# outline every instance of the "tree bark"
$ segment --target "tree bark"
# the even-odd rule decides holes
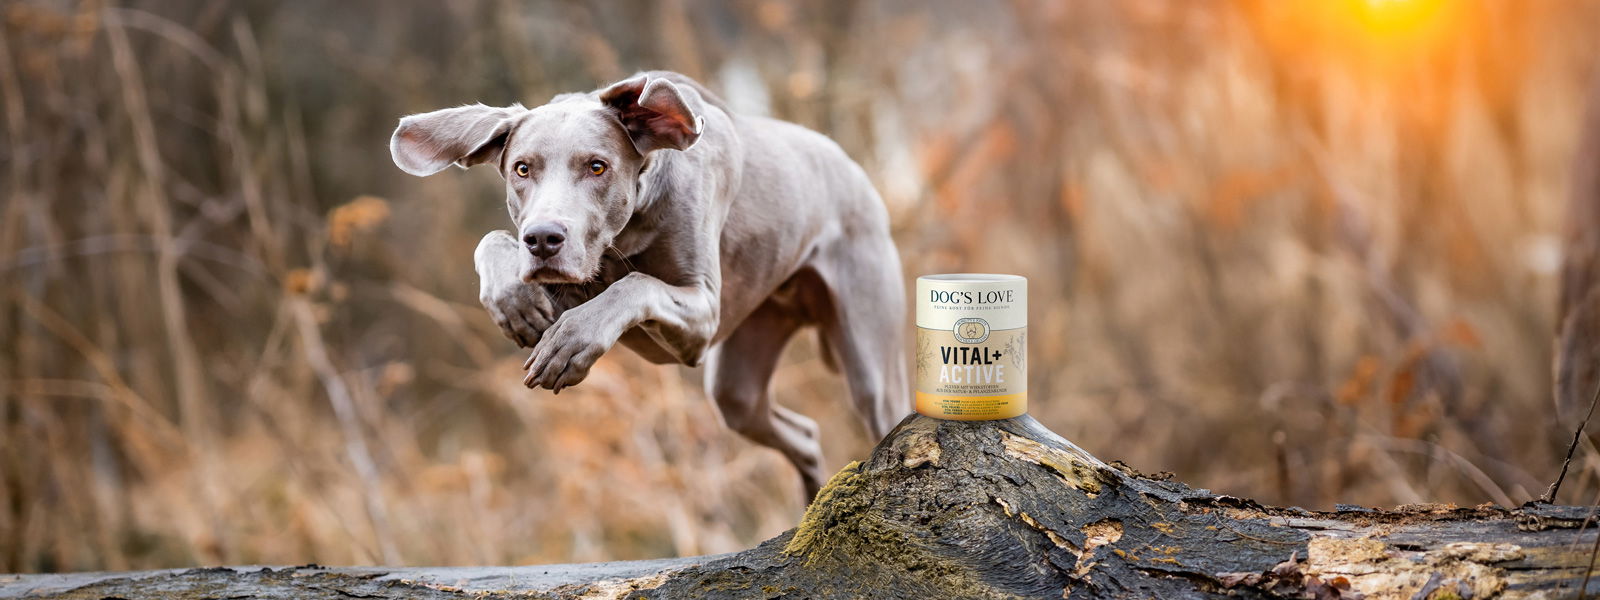
[[[746,551],[724,555],[655,561],[482,569],[349,568],[217,569],[127,574],[0,576],[0,598],[42,593],[64,598],[350,598],[1214,598],[1576,598],[1592,564],[1595,533],[1592,508],[1528,504],[1521,507],[1412,505],[1381,511],[1346,506],[1333,513],[1263,506],[1250,500],[1211,493],[1104,463],[1026,416],[1003,421],[957,422],[911,416],[885,438],[866,461],[849,464],[829,480],[796,528]],[[1600,593],[1600,578],[1594,579],[1587,593]]]

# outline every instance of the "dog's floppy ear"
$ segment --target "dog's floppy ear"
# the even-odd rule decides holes
[[[475,104],[403,117],[391,138],[391,154],[396,165],[402,170],[413,175],[424,176],[436,173],[454,163],[464,168],[485,162],[498,161],[515,116],[526,110],[519,105],[502,108]]]
[[[703,119],[690,108],[680,88],[665,79],[639,75],[615,84],[600,92],[599,100],[616,111],[635,147],[641,155],[660,148],[687,150],[698,140],[703,130]]]

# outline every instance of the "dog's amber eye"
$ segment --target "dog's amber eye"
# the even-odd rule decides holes
[[[530,174],[530,169],[527,163],[518,162],[514,167],[514,171],[517,176],[525,178]]]
[[[595,160],[588,163],[592,174],[596,175],[600,175],[605,173],[607,169],[607,164],[599,160]]]

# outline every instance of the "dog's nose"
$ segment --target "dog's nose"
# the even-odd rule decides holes
[[[524,231],[523,240],[526,246],[532,254],[540,258],[548,258],[557,254],[560,250],[565,240],[566,228],[558,223],[548,222],[535,225]]]

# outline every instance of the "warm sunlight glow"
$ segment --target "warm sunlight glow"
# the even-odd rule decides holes
[[[1247,4],[1243,14],[1261,42],[1261,49],[1284,70],[1284,91],[1313,106],[1332,101],[1330,94],[1348,94],[1348,101],[1361,103],[1374,111],[1393,110],[1388,118],[1414,137],[1438,132],[1450,113],[1450,90],[1466,72],[1490,93],[1501,89],[1492,72],[1478,67],[1492,62],[1479,61],[1477,66],[1461,62],[1482,50],[1488,22],[1482,4],[1463,0],[1261,0]],[[1494,29],[1496,47],[1491,55],[1496,62],[1516,53],[1514,26]],[[1507,9],[1499,24],[1517,15]]]
[[[1443,68],[1438,62],[1472,34],[1474,20],[1467,4],[1457,0],[1269,0],[1256,3],[1246,12],[1274,54],[1304,67],[1353,69],[1352,73],[1366,77],[1407,79],[1415,76],[1417,69],[1432,70]]]
[[[1372,35],[1389,37],[1410,35],[1422,33],[1433,25],[1435,21],[1442,19],[1445,6],[1448,0],[1350,0],[1350,12],[1356,23]]]
[[[1450,40],[1461,34],[1462,25],[1457,14],[1460,3],[1455,0],[1340,0],[1328,3],[1337,5],[1332,23],[1334,40],[1344,39],[1341,45],[1346,51],[1371,53],[1366,59],[1382,63],[1404,62],[1415,59],[1426,60],[1435,53],[1444,50]]]

